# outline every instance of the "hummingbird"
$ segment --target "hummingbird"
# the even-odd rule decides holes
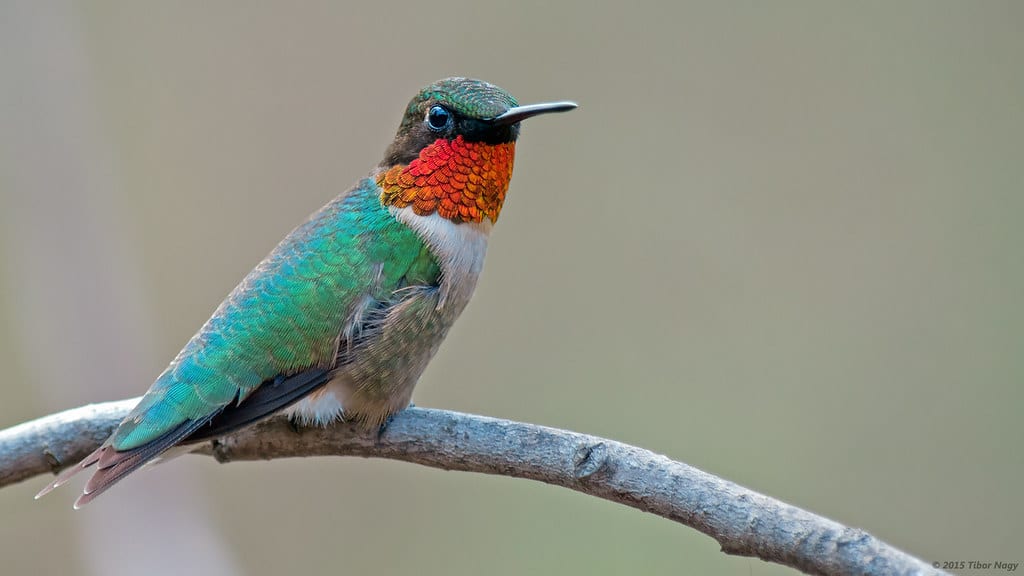
[[[440,80],[422,89],[408,104],[395,137],[376,168],[289,233],[270,254],[247,275],[163,371],[134,408],[99,448],[59,476],[35,497],[40,498],[82,471],[96,467],[75,504],[79,509],[132,472],[153,461],[188,451],[193,445],[222,436],[282,411],[302,425],[325,425],[339,419],[353,420],[371,429],[409,405],[417,381],[472,296],[484,262],[489,235],[500,214],[510,182],[521,121],[540,114],[570,111],[578,106],[570,101],[520,106],[507,91],[481,80],[456,77]]]

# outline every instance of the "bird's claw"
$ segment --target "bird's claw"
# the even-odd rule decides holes
[[[380,444],[381,439],[389,425],[392,423],[395,418],[401,411],[390,414],[386,417],[384,421],[379,427],[377,431],[376,438],[376,443]],[[416,406],[411,402],[407,407],[407,408]]]
[[[379,445],[384,434],[388,426],[390,425],[394,418],[394,413],[385,418],[384,422],[378,427],[375,439],[375,444]]]

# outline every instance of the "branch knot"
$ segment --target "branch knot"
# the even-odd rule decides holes
[[[573,474],[576,480],[582,481],[591,477],[607,465],[608,451],[604,442],[598,442],[594,443],[586,442],[578,447],[574,456],[574,467]]]

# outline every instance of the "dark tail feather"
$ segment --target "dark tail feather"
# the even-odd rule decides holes
[[[87,503],[125,476],[155,457],[207,422],[206,419],[198,421],[187,421],[163,435],[144,445],[125,451],[118,451],[109,445],[103,445],[77,464],[61,472],[54,481],[42,489],[34,498],[39,499],[58,487],[62,486],[79,473],[95,465],[97,469],[87,483],[83,494],[75,503],[76,509]]]
[[[64,470],[57,476],[55,480],[43,488],[34,498],[39,499],[52,491],[68,482],[71,478],[95,464],[99,461],[103,447],[93,452],[80,462]]]
[[[87,459],[97,464],[97,469],[87,482],[82,495],[76,501],[74,506],[77,510],[94,499],[130,473],[140,468],[148,462],[176,444],[195,430],[206,423],[208,419],[193,421],[186,421],[163,435],[145,444],[126,451],[118,451],[108,445],[103,446]]]
[[[77,510],[94,499],[130,473],[138,469],[178,443],[190,444],[212,439],[248,425],[294,403],[303,397],[326,384],[330,379],[330,372],[325,369],[315,368],[287,377],[279,377],[264,384],[239,403],[228,405],[220,412],[198,420],[187,420],[168,432],[143,445],[124,451],[119,451],[105,444],[74,466],[63,471],[56,479],[37,494],[37,499],[66,483],[75,475],[94,465],[98,466],[74,505]]]

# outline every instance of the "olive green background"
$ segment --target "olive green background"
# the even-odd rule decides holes
[[[635,443],[880,537],[927,560],[1023,561],[1024,382],[1024,4],[1017,2],[899,2],[507,3],[41,2],[0,2],[0,427],[80,404],[140,395],[238,280],[301,220],[378,163],[408,100],[421,86],[446,75],[473,75],[500,84],[524,103],[573,98],[580,110],[525,122],[513,184],[475,298],[419,384],[416,403],[572,429]],[[206,458],[187,457],[133,477],[81,512],[70,509],[78,483],[34,503],[45,477],[0,490],[0,560],[4,574],[788,574],[790,569],[721,554],[711,538],[651,515],[547,485],[362,459],[317,459],[219,465]]]

